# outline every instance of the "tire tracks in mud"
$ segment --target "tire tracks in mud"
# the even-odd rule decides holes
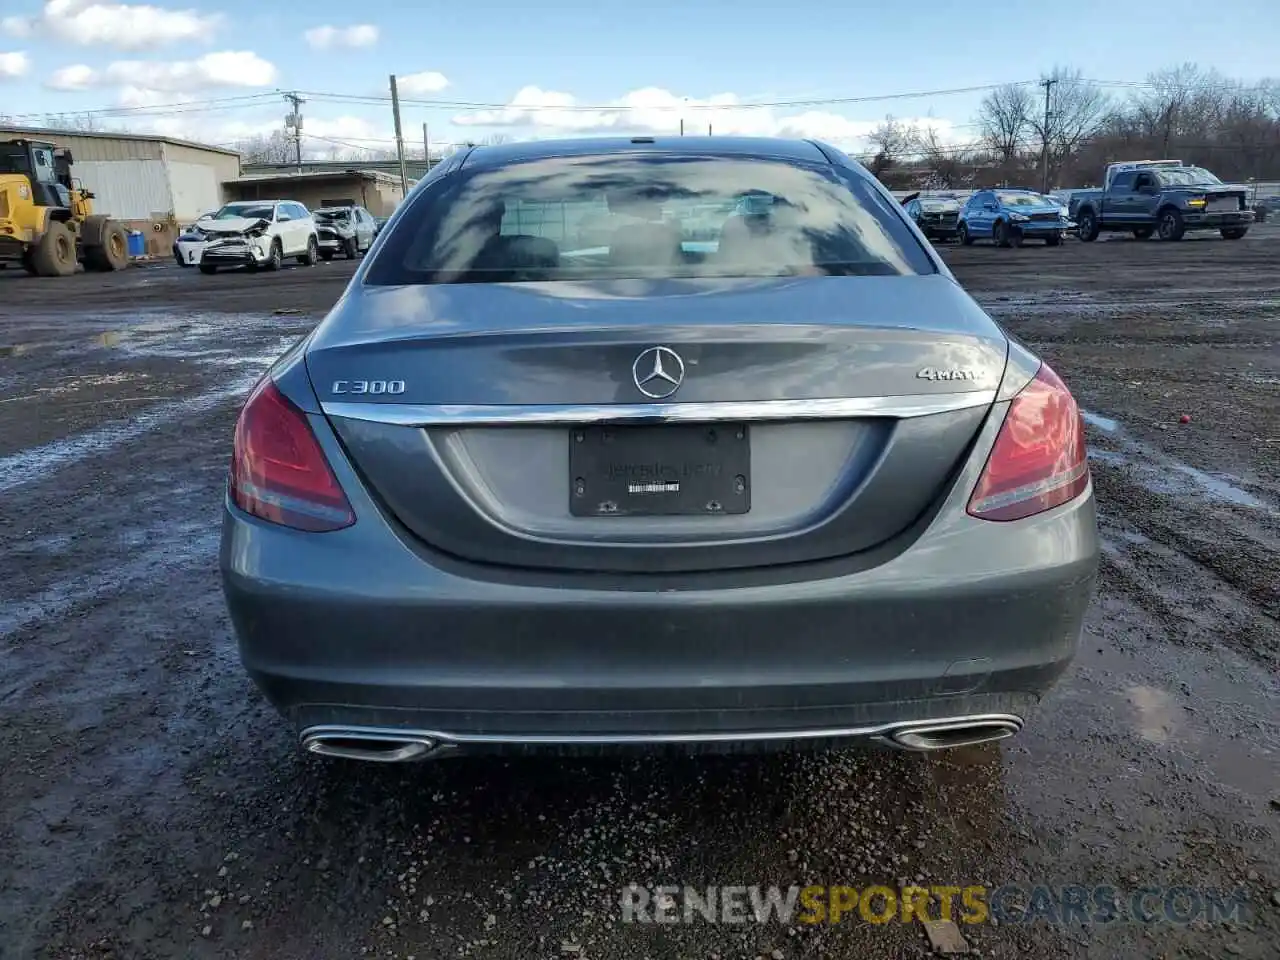
[[[1248,435],[1275,429],[1280,394],[1264,382],[1280,373],[1275,353],[1280,327],[1279,245],[1272,241],[1237,250],[1210,243],[1163,251],[1145,244],[1116,244],[1110,279],[1124,279],[1133,289],[1089,281],[1065,290],[1057,266],[1045,265],[1049,283],[1031,273],[1028,258],[1017,258],[1006,271],[977,270],[972,253],[951,258],[959,279],[974,270],[971,292],[994,317],[1062,373],[1084,407],[1122,419],[1132,414],[1144,437],[1167,425],[1147,418],[1184,410],[1235,418],[1207,428],[1199,418],[1192,434],[1136,439],[1119,421],[1095,417],[1088,433],[1105,548],[1101,590],[1117,589],[1163,625],[1169,641],[1209,648],[1220,642],[1273,672],[1280,659],[1280,501],[1274,457]],[[1228,464],[1239,466],[1250,482],[1215,473]],[[1136,394],[1130,381],[1151,384],[1144,394]],[[1187,464],[1167,451],[1170,445],[1191,460]],[[1224,384],[1224,370],[1238,372]]]
[[[1259,603],[1249,582],[1243,582],[1236,565],[1223,562],[1222,553],[1198,553],[1193,545],[1188,550],[1186,538],[1173,533],[1166,523],[1152,522],[1149,513],[1102,510],[1100,527],[1105,540],[1099,592],[1114,590],[1130,598],[1162,625],[1165,641],[1210,649],[1219,644],[1233,649],[1272,672],[1280,665],[1280,626],[1273,611]],[[1101,497],[1115,496],[1117,487],[1095,477],[1095,483]]]

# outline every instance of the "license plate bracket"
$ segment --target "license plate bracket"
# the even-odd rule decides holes
[[[750,509],[751,494],[749,430],[747,424],[719,423],[711,424],[671,424],[580,427],[569,430],[570,515],[581,517],[671,516],[718,516],[746,514]]]

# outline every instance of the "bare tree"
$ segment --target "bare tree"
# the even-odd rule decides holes
[[[1150,142],[1157,144],[1162,156],[1169,154],[1193,109],[1193,104],[1199,94],[1203,105],[1203,96],[1214,78],[1192,63],[1186,63],[1154,73],[1148,77],[1148,91],[1134,98],[1129,111],[1140,124],[1143,136]]]
[[[48,129],[72,132],[97,132],[103,129],[102,123],[96,115],[89,113],[71,113],[69,114],[54,114],[46,115],[42,125]]]
[[[910,156],[919,139],[919,133],[915,126],[903,123],[890,116],[866,136],[871,149],[870,170],[876,177],[881,178],[893,167],[899,165]]]
[[[968,177],[973,162],[972,151],[965,147],[947,144],[940,139],[936,126],[927,125],[918,131],[913,149],[927,169],[926,186],[932,189],[948,189],[960,186]]]
[[[259,135],[236,142],[236,148],[245,163],[284,163],[294,160],[296,156],[295,147],[290,136],[283,131],[277,130],[268,135]]]
[[[1031,92],[1025,85],[1008,84],[996,88],[984,98],[979,107],[976,119],[982,143],[995,157],[1002,166],[1008,166],[1014,163],[1026,147],[1032,130],[1031,119],[1034,101]]]
[[[1065,161],[1075,153],[1081,144],[1096,134],[1104,122],[1109,104],[1106,94],[1096,85],[1083,81],[1079,71],[1056,68],[1040,82],[1048,84],[1047,117],[1043,106],[1031,111],[1027,122],[1034,145],[1038,147],[1052,177],[1061,169]]]

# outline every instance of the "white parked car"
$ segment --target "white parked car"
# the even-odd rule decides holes
[[[331,260],[336,254],[341,253],[348,259],[353,259],[360,253],[369,251],[377,232],[376,221],[365,208],[357,206],[323,207],[315,210],[313,215],[316,222],[321,258]]]
[[[195,266],[199,260],[199,252],[203,249],[204,243],[203,237],[198,228],[205,222],[213,219],[218,211],[214,210],[202,214],[191,224],[181,230],[173,246],[173,255],[178,265],[185,267]]]
[[[286,257],[295,257],[299,263],[310,265],[318,261],[319,252],[315,221],[306,207],[294,201],[270,200],[266,201],[244,201],[227,204],[210,219],[193,226],[186,255],[189,262],[197,262],[202,273],[213,274],[220,268],[242,267],[271,270],[278,269]]]

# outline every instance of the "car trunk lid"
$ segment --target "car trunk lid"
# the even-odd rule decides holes
[[[324,410],[372,491],[406,530],[438,549],[481,562],[577,570],[660,571],[724,569],[826,558],[869,549],[910,527],[947,486],[989,410],[1005,366],[1007,343],[1000,329],[946,276],[922,277],[432,285],[353,290],[313,339],[307,365]]]

